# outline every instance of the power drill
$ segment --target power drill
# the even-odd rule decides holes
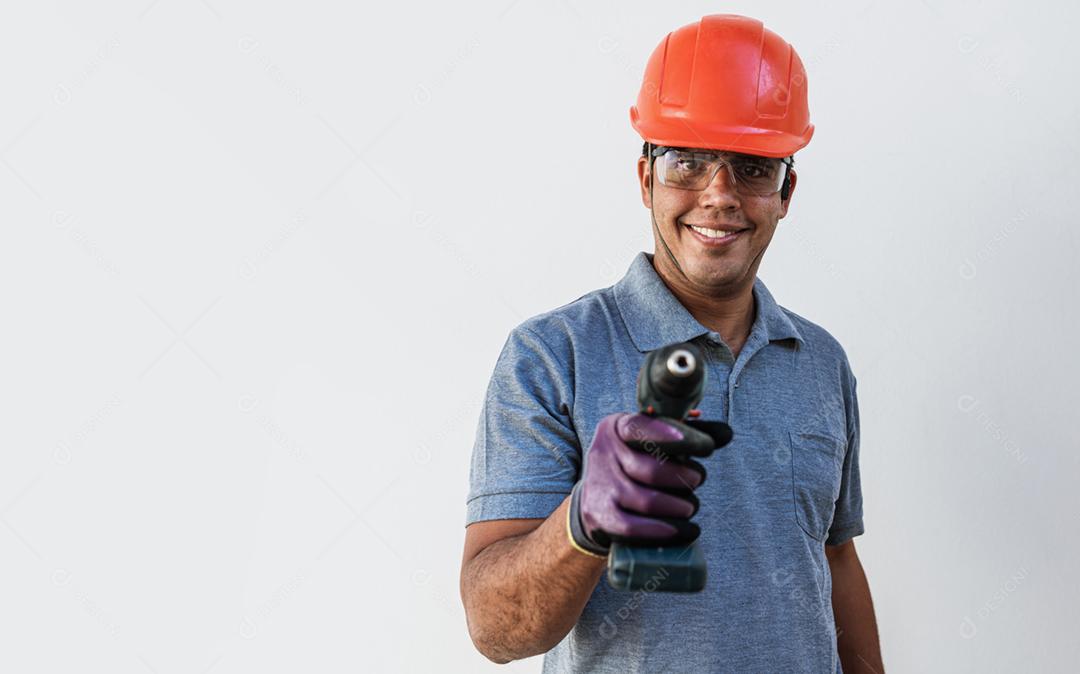
[[[703,399],[706,380],[706,363],[699,348],[688,342],[670,344],[648,353],[637,378],[637,401],[641,412],[647,415],[675,419],[706,433],[714,439],[716,448],[726,445],[734,435],[727,423],[696,420],[698,412],[695,408]],[[695,540],[688,545],[642,547],[613,543],[609,552],[608,583],[616,589],[674,592],[698,592],[704,588],[706,580],[706,561]],[[626,443],[636,450],[647,451],[646,443],[631,440]],[[671,455],[670,461],[683,461],[686,457]]]

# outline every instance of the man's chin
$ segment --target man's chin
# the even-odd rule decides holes
[[[730,290],[740,285],[741,275],[728,264],[718,264],[705,261],[699,261],[687,267],[687,277],[697,286],[704,291],[721,291]]]

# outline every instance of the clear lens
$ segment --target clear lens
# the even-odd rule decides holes
[[[740,193],[755,196],[767,196],[779,192],[785,173],[785,165],[781,159],[734,153],[717,153],[705,151],[678,149],[669,149],[655,160],[654,164],[658,181],[663,185],[681,189],[704,190],[722,168],[728,168],[729,181]]]

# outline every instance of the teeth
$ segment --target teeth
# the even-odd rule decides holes
[[[710,229],[702,227],[690,225],[693,230],[711,238],[722,238],[736,232],[729,230],[724,230]]]

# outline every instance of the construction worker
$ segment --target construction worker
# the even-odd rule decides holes
[[[650,212],[655,253],[639,253],[620,282],[524,322],[510,333],[488,387],[472,458],[461,591],[471,637],[481,653],[499,663],[545,653],[544,672],[884,672],[869,588],[852,539],[864,531],[859,465],[859,419],[855,377],[842,347],[825,329],[777,304],[756,270],[796,190],[794,155],[812,139],[804,66],[792,46],[753,18],[714,14],[670,33],[652,53],[631,118],[645,145],[637,164],[642,200]],[[728,422],[735,438],[701,462],[664,461],[662,454],[635,451],[626,446],[631,425],[650,442],[678,440],[680,431],[662,419],[635,414],[635,377],[647,351],[689,340],[707,355],[709,385],[700,407],[704,417]],[[708,562],[708,584],[697,594],[617,590],[601,581],[612,540],[629,539],[660,545],[697,541]]]

